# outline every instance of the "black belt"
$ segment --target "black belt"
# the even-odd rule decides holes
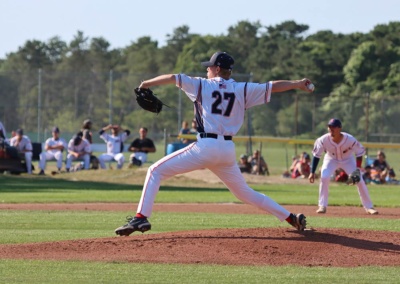
[[[218,137],[218,135],[213,133],[200,133],[200,137],[203,138],[210,138],[217,139]],[[232,140],[232,136],[224,136],[224,140]]]

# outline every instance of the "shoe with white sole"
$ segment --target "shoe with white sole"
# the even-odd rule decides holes
[[[379,214],[378,213],[378,211],[373,208],[370,208],[366,210],[368,214],[375,215]]]
[[[326,213],[326,207],[324,206],[318,206],[320,207],[316,210],[316,214],[317,213],[323,214]]]

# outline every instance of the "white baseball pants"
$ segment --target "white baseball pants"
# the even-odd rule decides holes
[[[32,174],[32,159],[33,153],[31,152],[25,152],[21,154],[24,155],[26,165],[27,169],[27,173],[30,174]]]
[[[46,167],[46,162],[49,160],[56,160],[57,162],[57,168],[60,169],[62,168],[63,157],[63,153],[60,151],[56,151],[58,152],[43,152],[40,154],[40,158],[39,165],[40,169],[44,171]]]
[[[151,216],[154,202],[160,186],[160,182],[175,175],[199,169],[207,168],[217,175],[234,195],[240,200],[245,203],[250,204],[274,215],[281,221],[284,221],[291,213],[267,196],[251,189],[246,183],[237,165],[236,160],[235,146],[233,142],[229,140],[224,140],[224,137],[219,135],[218,139],[208,138],[200,138],[198,134],[198,141],[166,156],[149,167],[143,189],[137,212],[147,217]]]
[[[348,159],[340,161],[335,159],[331,159],[328,155],[325,155],[323,163],[321,170],[321,176],[319,190],[319,201],[317,205],[327,207],[328,203],[330,177],[334,173],[336,169],[341,168],[349,175],[357,168],[356,164],[356,160],[354,156],[353,156]],[[369,209],[373,207],[373,205],[369,195],[368,189],[361,175],[361,180],[357,185],[358,191],[362,204],[365,209]]]
[[[108,162],[114,160],[117,162],[117,168],[120,169],[121,169],[125,161],[124,155],[122,153],[114,154],[116,155],[112,154],[104,153],[105,154],[101,154],[98,159],[99,159],[100,166],[102,169],[106,169],[105,162]]]
[[[72,161],[78,160],[79,161],[84,161],[84,168],[85,170],[89,169],[90,163],[90,155],[88,154],[86,154],[78,158],[78,159],[74,156],[70,154],[67,155],[66,165],[66,169],[70,169],[71,167]]]

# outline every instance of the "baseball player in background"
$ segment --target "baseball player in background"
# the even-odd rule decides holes
[[[17,129],[15,133],[16,134],[10,141],[10,146],[15,146],[18,151],[19,154],[22,155],[25,160],[26,165],[28,174],[32,174],[32,161],[33,149],[32,144],[28,136],[24,135],[22,129]]]
[[[101,139],[105,141],[107,145],[107,152],[99,156],[99,160],[101,168],[104,169],[106,168],[105,163],[106,162],[114,160],[117,162],[117,169],[121,169],[125,161],[123,153],[123,143],[127,138],[130,134],[130,130],[124,130],[118,125],[112,125],[110,124],[100,130],[99,134]],[[105,132],[111,129],[111,136]],[[120,131],[123,131],[122,134],[118,135]]]
[[[328,123],[328,133],[318,138],[314,143],[313,156],[311,167],[311,172],[309,176],[309,182],[314,183],[317,166],[322,155],[325,151],[325,154],[321,170],[321,175],[319,189],[319,197],[317,213],[326,213],[328,204],[329,184],[331,175],[335,172],[336,169],[341,168],[349,175],[358,168],[361,168],[362,164],[362,157],[365,152],[365,148],[351,135],[342,131],[342,124],[340,120],[336,118],[331,118]],[[360,182],[357,183],[358,192],[363,206],[368,214],[378,214],[378,211],[373,208],[373,205],[369,195],[368,189],[364,181],[361,176]]]
[[[7,140],[7,135],[6,130],[4,126],[0,120],[0,138],[5,139],[3,140]]]
[[[255,83],[237,82],[231,78],[234,59],[228,54],[224,52],[215,52],[209,61],[201,63],[207,70],[207,79],[196,77],[191,77],[184,74],[166,74],[142,82],[139,88],[148,88],[159,85],[173,84],[182,89],[194,104],[195,115],[197,123],[197,141],[185,147],[166,156],[149,167],[135,218],[128,218],[128,223],[116,229],[115,234],[123,236],[128,235],[135,231],[143,232],[151,229],[151,225],[147,218],[152,214],[154,201],[159,189],[161,181],[173,176],[198,169],[207,168],[219,177],[233,194],[244,203],[250,204],[274,215],[281,221],[286,221],[300,231],[304,230],[306,226],[306,218],[303,213],[293,214],[267,196],[251,189],[246,183],[236,162],[235,146],[231,138],[236,135],[243,123],[246,109],[258,105],[266,104],[270,101],[272,93],[283,92],[290,90],[299,89],[308,92],[312,92],[310,79],[269,81],[265,83]]]
[[[49,160],[56,160],[57,162],[57,168],[59,172],[61,171],[63,159],[63,152],[67,147],[66,141],[62,138],[58,135],[60,135],[60,131],[58,127],[53,127],[52,132],[52,137],[47,139],[45,143],[45,151],[43,151],[40,155],[40,159],[39,164],[40,170],[39,175],[43,175],[45,174],[46,162]]]
[[[83,134],[82,132],[79,132],[69,141],[68,146],[68,151],[66,163],[66,171],[69,172],[71,168],[72,161],[76,160],[83,161],[84,163],[84,168],[85,170],[89,169],[90,163],[90,158],[91,148],[90,144],[87,140],[82,138]]]

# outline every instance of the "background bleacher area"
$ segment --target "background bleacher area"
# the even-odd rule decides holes
[[[292,157],[303,152],[311,153],[313,146],[314,140],[306,139],[299,139],[253,136],[250,143],[248,136],[235,136],[234,140],[236,147],[236,155],[238,161],[241,154],[246,154],[250,155],[254,150],[259,149],[262,155],[268,164],[271,175],[280,175],[291,166]],[[388,143],[368,143],[361,141],[367,149],[368,158],[364,158],[363,163],[365,164],[368,159],[370,161],[375,158],[377,150],[384,150],[387,156],[387,160],[396,172],[400,172],[400,144]],[[180,144],[180,138],[193,138],[196,136],[184,135],[179,137],[174,133],[168,133],[164,132],[157,135],[149,134],[149,138],[153,139],[157,149],[156,153],[150,153],[148,157],[148,163],[144,164],[147,166],[165,156],[172,144]],[[93,154],[97,156],[106,152],[106,144],[99,138],[94,136],[95,143],[92,144]],[[129,157],[132,153],[127,151],[132,140],[138,137],[137,133],[133,133],[124,145],[125,164],[129,163]],[[72,133],[64,134],[60,135],[68,142]],[[38,163],[34,162],[35,169],[37,169]],[[180,147],[171,147],[175,150],[179,149]],[[49,166],[55,162],[49,161]],[[35,173],[39,172],[36,170]]]

